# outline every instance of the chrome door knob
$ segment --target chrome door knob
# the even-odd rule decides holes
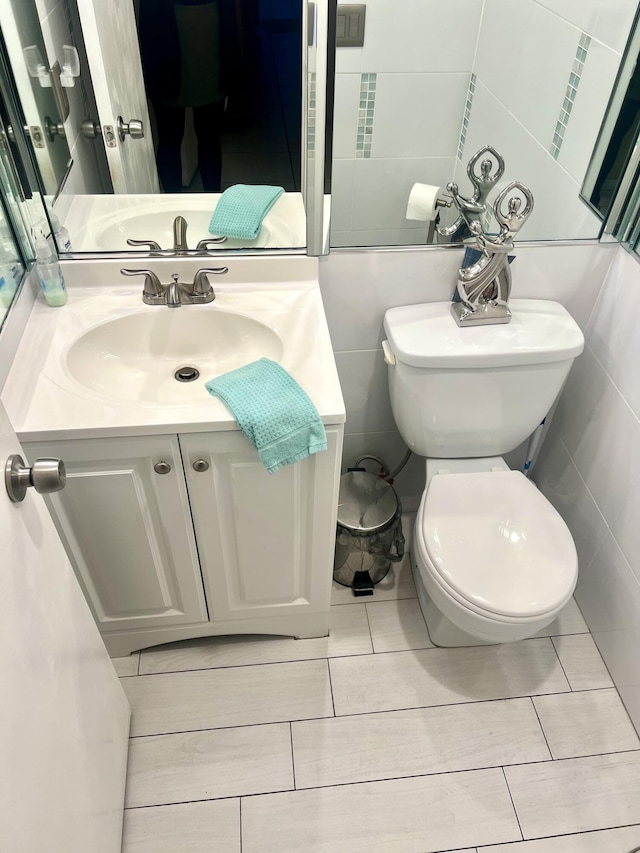
[[[199,459],[194,462],[192,467],[196,472],[201,473],[206,472],[209,468],[209,463],[203,459]]]
[[[124,142],[127,134],[133,139],[139,139],[144,137],[144,128],[142,120],[132,119],[128,122],[124,122],[122,116],[118,116],[116,124],[117,131],[121,142]]]
[[[99,124],[91,119],[86,119],[81,122],[80,131],[83,136],[90,139],[95,139],[101,134],[101,128]]]
[[[64,463],[60,459],[43,457],[36,460],[32,467],[28,467],[20,455],[15,454],[8,457],[5,467],[5,485],[10,499],[14,502],[22,502],[25,498],[27,489],[32,486],[40,494],[52,493],[63,489],[66,483],[66,472]]]
[[[161,475],[165,475],[171,472],[171,465],[165,461],[160,461],[154,465],[155,472]]]

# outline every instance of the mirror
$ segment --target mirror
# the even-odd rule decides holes
[[[582,194],[585,201],[604,222],[604,234],[615,238],[631,249],[635,246],[640,235],[640,147],[638,141],[640,134],[640,68],[637,61],[640,51],[640,29],[636,18],[636,25],[628,45],[615,88],[602,124],[596,147],[583,185]]]
[[[0,0],[3,33],[21,102],[40,94],[40,81],[30,77],[23,46],[35,44],[47,69],[59,62],[64,92],[69,102],[69,115],[59,122],[60,136],[48,147],[73,159],[68,172],[49,181],[40,167],[40,185],[64,231],[56,237],[62,253],[69,235],[73,257],[81,253],[194,249],[203,241],[226,235],[225,241],[205,247],[210,250],[303,249],[307,243],[307,176],[315,169],[306,169],[307,114],[307,40],[321,54],[327,37],[315,5],[295,0],[95,0],[73,0],[47,5],[38,0]],[[232,208],[233,217],[258,216],[257,235],[212,234],[208,226],[223,191],[239,184],[283,187],[260,225],[262,198],[242,199],[243,209]],[[186,241],[177,246],[174,225],[177,215],[187,219]],[[41,167],[33,137],[28,130],[33,160]],[[45,106],[33,104],[41,126]],[[10,52],[5,20],[9,22],[14,49]]]
[[[367,3],[363,47],[337,47],[331,246],[407,245],[449,241],[426,221],[406,219],[409,194],[415,182],[442,188],[456,181],[463,196],[471,196],[473,188],[467,176],[467,163],[479,149],[489,144],[504,156],[506,171],[488,200],[491,204],[504,185],[517,179],[532,190],[536,205],[518,239],[529,241],[598,238],[602,227],[601,218],[578,197],[637,9],[637,0],[589,0],[580,4],[565,0],[405,0],[393,4],[375,0]],[[456,211],[440,208],[440,226],[447,227]],[[493,216],[487,230],[498,231]]]
[[[22,280],[25,270],[19,246],[26,237],[21,208],[23,202],[19,195],[19,183],[8,135],[6,129],[8,122],[4,103],[0,100],[0,331]]]

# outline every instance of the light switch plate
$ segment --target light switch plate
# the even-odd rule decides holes
[[[337,47],[360,47],[364,45],[364,40],[366,9],[366,4],[343,4],[339,3],[337,7],[336,30],[336,43]]]

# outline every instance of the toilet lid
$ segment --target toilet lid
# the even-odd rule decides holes
[[[503,471],[487,473],[439,474],[432,477],[418,520],[431,564],[442,584],[477,608],[500,616],[531,617],[549,612],[563,603],[573,589],[577,575],[577,556],[572,537],[562,518],[532,483],[519,472]]]

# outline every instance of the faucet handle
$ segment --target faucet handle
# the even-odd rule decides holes
[[[196,248],[199,251],[205,251],[212,246],[226,242],[228,238],[225,236],[220,236],[204,239],[199,241]]]
[[[135,270],[123,268],[120,271],[122,275],[128,276],[145,275],[143,290],[143,297],[163,297],[164,289],[157,275],[153,272],[149,270]]]
[[[152,251],[162,251],[160,245],[156,241],[150,240],[140,240],[128,238],[126,243],[130,246],[135,247],[144,246],[148,247]]]
[[[207,277],[208,274],[215,274],[220,275],[228,273],[228,267],[224,266],[225,267],[211,268],[203,268],[197,271],[194,278],[193,287],[193,294],[204,295],[214,291]]]

